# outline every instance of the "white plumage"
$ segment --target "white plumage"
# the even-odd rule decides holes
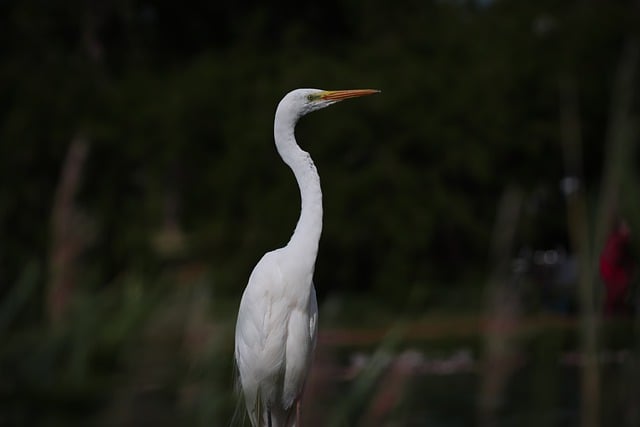
[[[287,94],[277,107],[274,124],[274,136],[277,149],[283,160],[293,171],[301,193],[301,214],[288,245],[265,254],[254,268],[241,300],[236,326],[235,343],[235,359],[250,421],[256,427],[288,427],[299,425],[299,403],[311,363],[316,340],[318,311],[315,291],[312,280],[322,227],[322,195],[319,176],[310,155],[298,146],[293,132],[299,117],[344,99],[376,93],[375,89],[357,90],[326,91],[315,89],[297,89]]]

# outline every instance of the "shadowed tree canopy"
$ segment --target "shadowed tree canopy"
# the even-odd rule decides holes
[[[126,270],[154,277],[168,265],[197,264],[209,271],[218,292],[239,294],[258,255],[285,243],[293,229],[299,206],[297,189],[289,170],[279,161],[272,142],[272,115],[281,96],[294,87],[347,88],[372,86],[384,92],[366,105],[346,105],[303,119],[298,130],[299,142],[316,160],[325,193],[326,219],[316,276],[321,296],[333,291],[369,292],[402,303],[410,288],[448,286],[484,274],[489,235],[500,193],[511,184],[552,201],[560,197],[558,184],[564,173],[559,138],[559,83],[564,76],[575,78],[583,118],[586,185],[598,178],[613,69],[627,38],[640,27],[631,2],[474,1],[273,3],[268,6],[256,1],[194,2],[178,7],[175,2],[86,1],[0,1],[0,234],[0,285],[4,291],[30,259],[45,263],[50,243],[51,208],[65,154],[72,140],[81,133],[90,145],[75,202],[93,236],[82,253],[81,276],[101,287]],[[553,245],[565,238],[558,231],[565,220],[563,211],[531,211],[531,221],[544,221],[545,229],[532,236],[523,231],[522,240],[533,245]]]

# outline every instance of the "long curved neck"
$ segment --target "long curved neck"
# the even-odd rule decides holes
[[[301,198],[301,213],[293,234],[287,246],[296,251],[299,259],[303,259],[310,263],[309,267],[313,269],[317,253],[319,241],[322,229],[322,218],[323,214],[322,195],[319,176],[310,155],[299,147],[295,139],[294,128],[298,117],[291,117],[278,111],[276,117],[274,128],[274,138],[277,149],[284,162],[292,169],[299,187]]]

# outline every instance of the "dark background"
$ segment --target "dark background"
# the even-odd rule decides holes
[[[632,1],[398,1],[260,2],[72,1],[0,0],[0,339],[0,425],[227,425],[232,404],[232,332],[237,304],[252,267],[264,252],[286,244],[297,219],[300,199],[291,173],[277,156],[272,139],[273,112],[282,95],[298,86],[328,89],[378,88],[382,94],[340,104],[304,118],[298,126],[298,142],[313,155],[321,177],[326,209],[315,279],[325,327],[388,327],[401,320],[422,325],[429,316],[482,315],[496,312],[486,296],[518,279],[515,310],[521,316],[558,315],[575,320],[566,339],[547,341],[554,352],[584,346],[601,331],[578,314],[598,313],[602,288],[595,275],[597,254],[607,225],[615,213],[626,217],[633,231],[639,228],[636,144],[639,4]],[[615,328],[616,345],[637,363],[635,322],[631,316]],[[414,408],[397,414],[397,425],[456,425],[455,416],[433,419]],[[371,392],[333,418],[351,414],[351,423],[364,419]],[[474,424],[478,379],[473,379],[461,407],[471,409],[464,425]],[[472,346],[482,358],[483,333],[469,325]],[[580,381],[576,378],[568,411],[580,412]],[[563,193],[561,184],[567,176],[578,182],[577,193]],[[567,287],[557,290],[557,269],[569,274]],[[595,296],[580,299],[578,283],[585,283]],[[620,409],[620,426],[638,420]],[[150,387],[154,392],[141,405],[136,395]],[[542,251],[550,251],[552,266],[539,262]]]

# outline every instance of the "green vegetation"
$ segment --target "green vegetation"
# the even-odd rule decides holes
[[[298,87],[382,89],[382,95],[334,107],[304,119],[297,128],[301,145],[313,155],[322,179],[326,216],[316,275],[323,324],[327,329],[355,328],[399,331],[344,350],[327,345],[327,360],[347,365],[350,353],[362,350],[375,355],[358,379],[327,384],[308,413],[325,413],[327,425],[353,425],[370,417],[377,390],[385,383],[381,359],[415,346],[429,356],[469,346],[478,359],[528,352],[533,359],[525,370],[516,362],[497,391],[516,389],[497,409],[476,409],[491,369],[425,382],[413,379],[404,391],[421,396],[403,399],[388,425],[578,425],[581,392],[579,373],[558,368],[559,355],[582,346],[588,353],[609,347],[632,352],[615,376],[601,375],[601,419],[616,419],[603,425],[632,425],[640,418],[627,396],[638,392],[637,327],[631,320],[583,330],[578,323],[520,337],[485,335],[480,327],[455,337],[411,335],[412,325],[443,322],[442,331],[456,331],[457,318],[537,316],[545,303],[538,282],[527,276],[517,282],[518,314],[499,311],[506,283],[511,281],[509,266],[520,248],[543,249],[562,247],[587,259],[582,276],[595,276],[595,261],[609,216],[615,211],[627,217],[635,236],[640,228],[637,182],[638,31],[640,18],[637,2],[432,0],[423,2],[354,1],[321,3],[280,2],[269,7],[258,2],[70,1],[0,0],[0,351],[0,425],[227,425],[234,409],[231,353],[235,310],[251,268],[263,253],[287,242],[300,208],[296,185],[274,149],[271,133],[274,109],[285,92]],[[499,201],[514,195],[515,226],[496,255],[491,250],[503,227]],[[559,183],[568,174],[580,179],[579,199],[565,200]],[[514,347],[484,354],[494,338]],[[326,399],[327,390],[338,390],[344,401]],[[573,305],[588,301],[571,288]],[[590,335],[600,338],[595,349],[587,345]]]

